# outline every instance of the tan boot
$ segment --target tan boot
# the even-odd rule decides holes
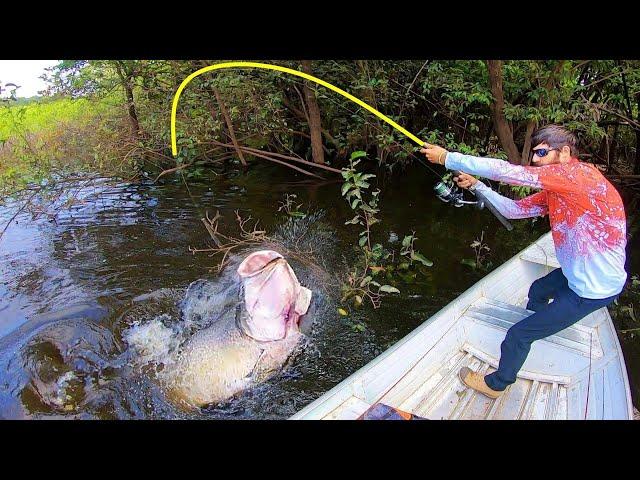
[[[460,380],[469,387],[493,399],[498,398],[504,391],[497,391],[490,388],[486,383],[483,376],[473,371],[467,367],[463,367],[459,372]]]

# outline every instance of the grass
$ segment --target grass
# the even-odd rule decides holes
[[[85,98],[73,99],[68,97],[40,98],[25,102],[6,102],[0,105],[0,195],[6,195],[31,183],[39,183],[53,173],[61,173],[71,170],[100,170],[112,153],[117,151],[117,141],[122,132],[122,100],[115,95],[106,98],[95,100]]]
[[[73,99],[65,97],[50,99],[37,99],[25,104],[10,105],[0,109],[0,143],[18,135],[21,131],[33,134],[50,129],[60,122],[65,123],[73,122],[74,123],[85,124],[100,113],[106,113],[114,107],[113,103],[107,99],[99,101],[93,101],[85,98]]]

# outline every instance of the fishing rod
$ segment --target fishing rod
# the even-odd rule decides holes
[[[182,81],[173,98],[171,114],[171,133],[172,153],[174,157],[178,155],[177,145],[176,124],[177,108],[181,94],[191,80],[200,75],[207,72],[220,69],[241,68],[254,68],[279,71],[303,78],[307,80],[323,86],[345,97],[364,108],[422,147],[426,143],[385,115],[361,100],[345,91],[325,81],[304,72],[277,65],[254,62],[225,62],[208,66],[195,71]],[[439,199],[447,203],[451,203],[457,207],[467,204],[473,204],[480,209],[485,206],[509,231],[513,228],[510,224],[481,192],[471,191],[478,198],[477,202],[464,201],[459,187],[455,185],[448,186],[441,180],[434,188]],[[433,169],[416,157],[423,165],[436,173]],[[458,171],[453,171],[454,176],[460,175]]]

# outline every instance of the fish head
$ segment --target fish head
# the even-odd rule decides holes
[[[261,250],[253,253],[246,257],[236,270],[243,282],[245,314],[241,323],[245,333],[257,340],[264,341],[271,341],[280,340],[291,334],[299,333],[299,319],[308,311],[312,295],[312,290],[301,286],[293,270],[281,254],[271,250]]]

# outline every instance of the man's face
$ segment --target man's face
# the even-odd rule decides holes
[[[540,166],[567,162],[571,158],[569,146],[565,146],[559,149],[554,149],[548,144],[543,142],[533,147],[533,153],[531,161],[531,166]],[[541,151],[535,152],[540,149],[544,149],[547,151],[545,156],[540,156]]]

